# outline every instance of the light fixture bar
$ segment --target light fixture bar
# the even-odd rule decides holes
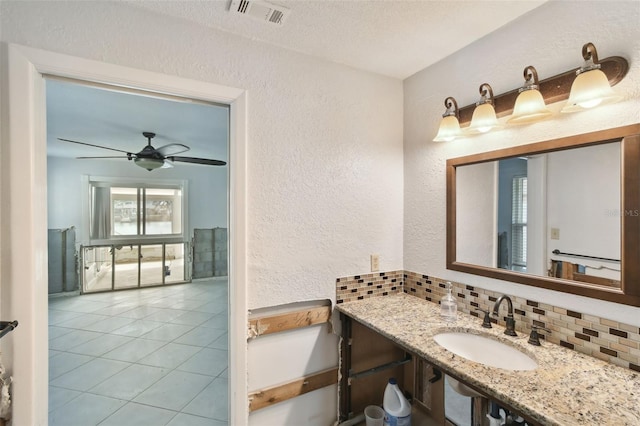
[[[581,67],[577,67],[571,70],[540,81],[539,84],[539,89],[547,105],[553,103],[569,99],[572,84],[576,77],[576,71]],[[614,86],[624,78],[628,71],[629,67],[628,61],[624,58],[619,56],[613,56],[598,61],[602,70],[607,77],[611,86]],[[494,96],[494,100],[493,105],[495,109],[497,117],[501,117],[506,116],[512,113],[515,102],[518,96],[520,87],[508,92]],[[474,103],[459,109],[459,122],[461,126],[467,126],[470,124],[476,104]]]

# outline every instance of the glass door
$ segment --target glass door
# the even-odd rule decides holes
[[[158,245],[141,245],[140,266],[140,285],[143,286],[159,285],[163,284],[163,275],[164,271],[163,264],[163,255],[164,247],[163,243]]]
[[[83,267],[82,280],[82,292],[85,293],[126,289],[188,282],[191,278],[185,257],[189,252],[189,243],[162,243],[158,244],[139,244],[96,246],[82,246],[82,263]]]
[[[139,271],[140,249],[140,245],[114,245],[114,272],[113,289],[115,290],[129,288],[134,288],[139,286]]]
[[[164,283],[166,284],[182,282],[186,281],[187,274],[185,271],[186,264],[185,260],[185,256],[187,245],[186,243],[180,243],[176,244],[165,244],[164,269]]]
[[[112,246],[91,246],[82,248],[82,262],[83,266],[82,281],[82,285],[83,293],[87,292],[106,291],[112,289],[113,277],[113,257]]]

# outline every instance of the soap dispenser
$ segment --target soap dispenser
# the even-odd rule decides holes
[[[447,280],[446,285],[447,294],[441,299],[441,318],[448,322],[452,322],[456,320],[457,310],[457,305],[456,300],[452,294],[452,283]]]

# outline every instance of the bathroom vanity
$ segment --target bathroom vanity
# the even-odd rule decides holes
[[[493,324],[491,329],[483,328],[481,319],[459,312],[456,321],[448,323],[440,319],[439,305],[406,294],[400,294],[371,298],[338,304],[335,309],[340,313],[342,328],[340,403],[341,422],[351,415],[361,413],[365,405],[381,403],[382,391],[388,377],[397,377],[401,387],[413,395],[414,404],[429,415],[433,424],[444,424],[442,376],[447,375],[464,384],[463,390],[477,393],[519,414],[531,425],[638,425],[640,420],[640,373],[611,364],[544,341],[540,346],[528,345],[529,335],[521,332],[515,337],[505,335],[503,326]],[[475,362],[454,353],[435,342],[434,336],[453,332],[478,335],[505,344],[535,363],[531,370],[508,370],[511,356],[505,356],[498,361],[500,368],[491,366],[483,361]],[[475,404],[487,403],[484,398],[474,398]]]

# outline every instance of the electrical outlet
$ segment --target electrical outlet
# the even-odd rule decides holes
[[[559,240],[560,236],[560,232],[559,228],[551,228],[551,239],[555,240]]]
[[[372,254],[370,255],[371,267],[371,272],[375,272],[379,271],[379,255],[377,254]]]

